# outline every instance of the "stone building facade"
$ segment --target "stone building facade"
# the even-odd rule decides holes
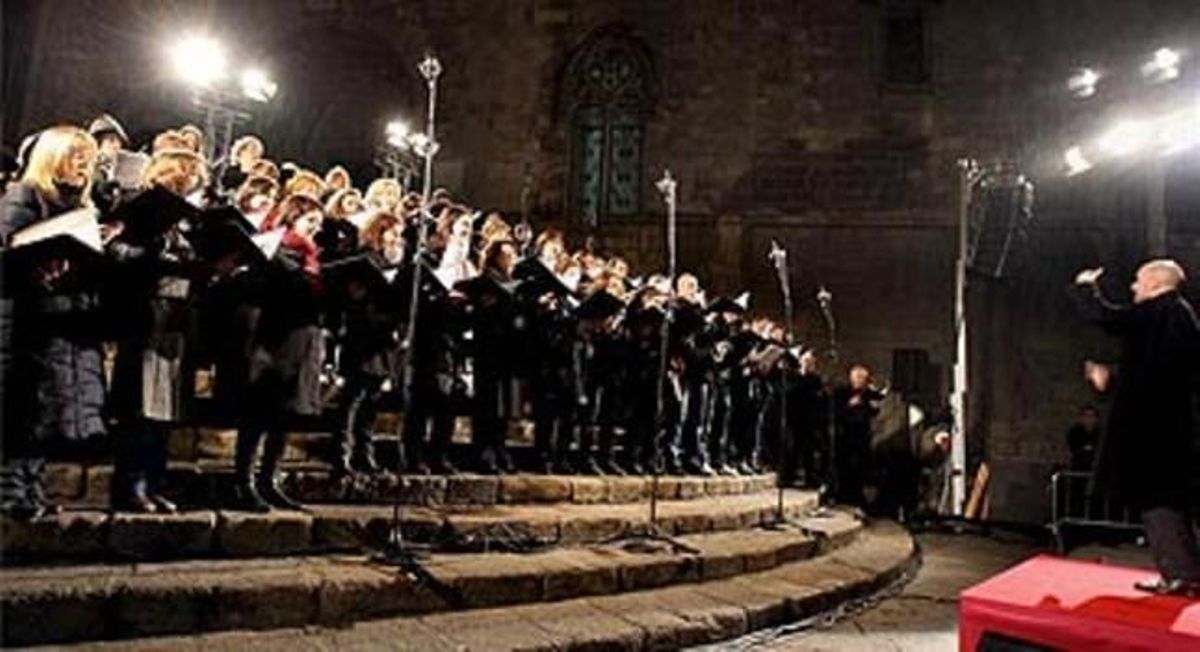
[[[1060,291],[1076,267],[1105,261],[1118,277],[1145,255],[1146,186],[1137,165],[1066,180],[1056,164],[1064,145],[1138,103],[1175,100],[1137,87],[1135,75],[1122,75],[1085,103],[1066,94],[1065,79],[1080,64],[1124,71],[1159,46],[1192,42],[1200,31],[1200,5],[1191,0],[1021,0],[1003,3],[978,0],[261,0],[251,2],[115,0],[4,2],[4,143],[41,125],[111,110],[138,136],[187,119],[186,94],[164,74],[162,53],[170,39],[199,24],[224,37],[241,60],[262,62],[274,72],[282,90],[249,126],[266,136],[270,156],[321,166],[344,162],[360,180],[375,172],[370,160],[388,119],[398,114],[419,118],[425,95],[414,65],[426,51],[436,52],[446,68],[440,93],[438,181],[476,204],[518,215],[526,207],[535,224],[559,223],[581,240],[591,234],[605,250],[622,252],[646,272],[662,264],[663,207],[652,183],[668,167],[679,182],[681,268],[698,270],[714,294],[752,290],[755,309],[778,315],[780,300],[766,256],[772,238],[789,247],[798,306],[796,331],[803,341],[825,348],[828,334],[813,297],[822,285],[834,294],[841,364],[862,360],[888,379],[896,349],[925,350],[946,392],[954,350],[953,285],[960,157],[1017,161],[1038,184],[1037,220],[1018,244],[1017,263],[1003,281],[975,278],[971,295],[973,342],[972,448],[996,469],[992,505],[999,518],[1036,521],[1045,515],[1044,481],[1052,464],[1066,459],[1063,435],[1079,403],[1092,400],[1079,378],[1082,359],[1112,354],[1108,344],[1076,322]],[[1166,163],[1170,253],[1199,269],[1195,157],[1184,155]],[[1177,87],[1195,89],[1195,76],[1185,68]]]

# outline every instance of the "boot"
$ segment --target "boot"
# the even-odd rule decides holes
[[[627,472],[613,457],[609,456],[607,460],[602,464],[602,468],[609,474],[620,477],[623,477],[629,475]]]
[[[585,475],[600,476],[606,475],[605,471],[593,456],[588,455],[583,461],[579,472]]]
[[[257,489],[262,498],[272,507],[294,511],[303,511],[303,506],[284,494],[278,483],[278,466],[283,454],[286,442],[284,433],[277,431],[270,431],[267,435],[264,447],[260,470],[257,480]]]
[[[261,431],[255,428],[242,427],[238,432],[236,441],[235,460],[235,481],[229,504],[229,508],[236,511],[243,511],[259,513],[264,513],[270,511],[270,506],[259,494],[255,486],[252,469],[253,457],[261,437]]]
[[[358,450],[354,456],[355,462],[352,467],[362,473],[373,476],[380,474],[381,468],[377,463],[374,451],[373,441],[369,435],[364,434],[365,441],[361,442]]]

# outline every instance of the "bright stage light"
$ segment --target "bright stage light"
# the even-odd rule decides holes
[[[223,78],[227,73],[228,59],[224,48],[217,40],[205,35],[188,35],[173,45],[170,51],[170,59],[175,75],[184,82],[198,86],[207,86],[214,82]]]
[[[1150,61],[1142,67],[1142,74],[1153,81],[1162,82],[1174,80],[1179,76],[1179,68],[1182,57],[1178,51],[1166,47],[1156,50]]]
[[[387,141],[390,145],[400,148],[406,148],[410,145],[409,138],[411,134],[410,128],[407,122],[403,120],[397,119],[387,123],[385,130]]]
[[[1071,146],[1064,154],[1064,160],[1067,166],[1067,172],[1068,176],[1074,176],[1086,172],[1092,168],[1092,164],[1084,155],[1081,147],[1077,146]]]
[[[251,68],[244,71],[241,76],[241,88],[244,96],[252,100],[260,102],[269,102],[275,95],[278,88],[276,83],[272,81],[264,70],[256,68]]]
[[[1150,144],[1153,139],[1154,131],[1149,124],[1143,121],[1127,120],[1117,124],[1100,137],[1097,144],[1102,151],[1114,156],[1123,156],[1135,153]]]
[[[1068,88],[1071,93],[1077,97],[1084,98],[1092,96],[1095,93],[1097,84],[1100,79],[1100,74],[1091,68],[1082,68],[1069,78],[1068,83]]]

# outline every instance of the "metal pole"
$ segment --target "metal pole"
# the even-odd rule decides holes
[[[437,151],[435,136],[436,95],[437,81],[442,69],[437,59],[430,55],[419,64],[418,69],[426,81],[428,89],[428,109],[424,143],[420,144],[418,153],[425,158],[425,173],[421,209],[418,215],[418,241],[413,261],[413,272],[408,310],[408,317],[403,344],[404,361],[402,394],[404,403],[404,415],[397,446],[397,458],[396,469],[399,485],[394,496],[392,530],[388,549],[385,558],[406,568],[428,583],[433,578],[417,564],[411,551],[407,549],[403,538],[401,512],[401,491],[406,485],[403,472],[404,461],[403,448],[405,438],[412,436],[409,419],[412,410],[416,321],[419,314],[422,264],[427,244],[427,221],[425,214],[432,195],[432,170],[433,158]],[[423,436],[423,431],[416,436]]]
[[[661,435],[665,425],[665,386],[667,379],[670,329],[674,308],[674,298],[669,295],[662,326],[660,330],[659,369],[657,388],[654,440],[650,505],[650,528],[657,527],[658,487],[663,464]],[[656,184],[656,188],[662,193],[667,211],[667,221],[666,240],[668,282],[672,296],[674,292],[677,269],[676,246],[676,195],[677,183],[671,176],[669,170],[664,170],[664,175]]]
[[[959,163],[960,175],[960,200],[958,216],[958,236],[955,281],[955,312],[954,323],[956,338],[956,346],[951,403],[954,419],[951,446],[951,513],[955,516],[962,516],[966,498],[966,412],[968,400],[968,328],[966,312],[969,218],[973,184],[979,172],[978,164],[972,159],[961,159]]]

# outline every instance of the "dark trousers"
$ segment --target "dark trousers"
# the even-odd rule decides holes
[[[347,378],[345,410],[337,436],[339,460],[342,468],[350,468],[353,463],[361,463],[373,467],[375,458],[374,451],[373,431],[379,403],[382,395],[382,379],[364,375],[357,375]]]
[[[728,382],[720,381],[713,384],[713,390],[710,396],[710,405],[709,412],[710,418],[709,439],[708,443],[710,463],[717,468],[725,467],[733,461],[735,456],[730,434],[733,414],[733,404],[731,388]]]
[[[419,387],[414,390],[413,404],[407,407],[403,436],[406,464],[410,469],[443,462],[448,454],[454,427],[454,417],[450,403],[449,395],[437,387]],[[426,441],[427,435],[429,441],[427,448]]]
[[[161,492],[164,487],[167,468],[167,444],[168,432],[165,423],[151,421],[140,417],[130,417],[120,430],[117,438],[114,465],[114,475],[111,488],[111,499],[114,504],[120,504],[136,495],[155,494]]]
[[[1142,512],[1142,518],[1145,528],[1148,542],[1156,564],[1164,578],[1169,580],[1178,579],[1194,582],[1200,582],[1200,549],[1194,522],[1186,511],[1171,507],[1153,507]]]
[[[281,424],[262,420],[248,420],[238,429],[235,454],[235,479],[240,485],[254,485],[254,456],[261,442],[263,445],[257,483],[261,487],[273,482],[286,447],[286,435]]]

